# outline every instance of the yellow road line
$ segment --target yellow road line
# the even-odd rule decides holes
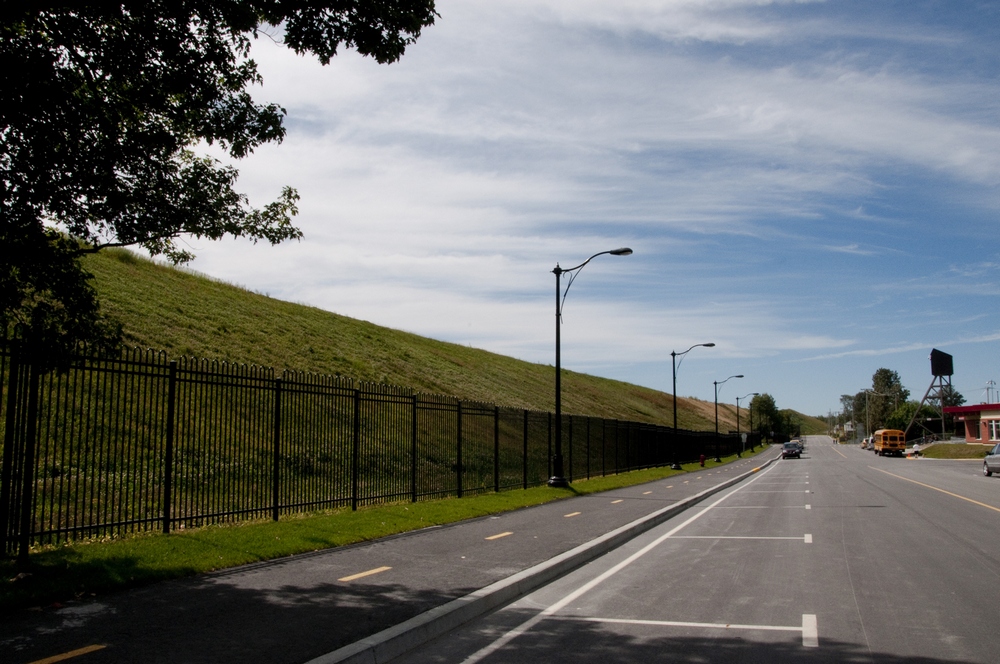
[[[106,648],[106,645],[92,645],[58,655],[53,656],[32,662],[31,664],[52,664],[76,657]]]
[[[957,494],[948,491],[937,487],[908,478],[891,473],[887,471],[869,466],[872,469],[900,479],[914,483],[919,485],[945,494],[986,508],[1000,513],[1000,508]]]
[[[617,504],[623,502],[623,499],[619,499],[612,501],[611,504]]]
[[[370,570],[338,579],[339,581],[346,582],[351,581],[387,571],[392,569],[392,567],[386,566],[381,567]]]
[[[842,456],[845,460],[847,458],[839,449],[835,448],[833,448],[835,452],[836,452]]]
[[[574,517],[581,514],[581,512],[574,512],[572,513],[571,513],[564,515],[564,518]]]
[[[500,533],[489,537],[485,537],[485,540],[496,540],[513,534],[512,530],[506,532]]]
[[[648,495],[654,492],[650,491],[647,491],[642,493],[644,494],[642,495]]]

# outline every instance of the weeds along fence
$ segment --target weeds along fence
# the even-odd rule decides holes
[[[169,362],[164,352],[130,350],[117,357],[78,357],[65,372],[40,373],[5,348],[0,353],[3,446],[0,473],[0,551],[26,556],[29,546],[81,538],[114,537],[142,531],[177,529],[331,508],[482,493],[543,484],[550,477],[555,417],[551,413],[503,407],[337,377],[187,359]],[[564,415],[562,448],[568,479],[572,480],[697,459],[701,453],[731,454],[741,444],[738,436],[672,429],[643,423]]]

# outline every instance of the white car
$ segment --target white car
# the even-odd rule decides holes
[[[1000,473],[1000,444],[995,445],[984,459],[983,472],[985,476],[990,477],[995,472]]]

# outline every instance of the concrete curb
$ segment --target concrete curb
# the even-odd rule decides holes
[[[754,469],[625,525],[541,563],[370,636],[309,661],[307,664],[383,664],[461,625],[526,594],[620,546],[637,536],[657,526],[710,496],[738,483],[774,462],[773,458]]]

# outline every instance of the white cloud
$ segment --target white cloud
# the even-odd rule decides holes
[[[704,361],[720,367],[741,358],[830,359],[906,354],[917,343],[887,343],[876,336],[885,310],[897,311],[918,339],[920,327],[964,318],[975,298],[996,293],[989,267],[1000,253],[990,225],[1000,207],[1000,125],[996,81],[971,74],[961,60],[930,73],[925,62],[961,42],[964,49],[985,48],[972,36],[911,11],[892,35],[830,3],[727,1],[625,2],[508,0],[494,3],[440,2],[441,17],[397,63],[386,68],[347,52],[325,68],[262,39],[253,50],[266,82],[255,96],[287,107],[289,137],[240,164],[242,185],[258,205],[275,197],[284,183],[300,189],[302,243],[247,249],[245,243],[196,243],[198,269],[261,291],[395,327],[538,361],[551,361],[553,268],[626,243],[637,251],[629,259],[594,261],[567,300],[567,338],[578,366],[607,366],[608,353],[634,365],[707,337],[720,344]],[[912,309],[914,294],[942,303],[930,317]],[[940,221],[925,208],[936,203],[949,211]]]

